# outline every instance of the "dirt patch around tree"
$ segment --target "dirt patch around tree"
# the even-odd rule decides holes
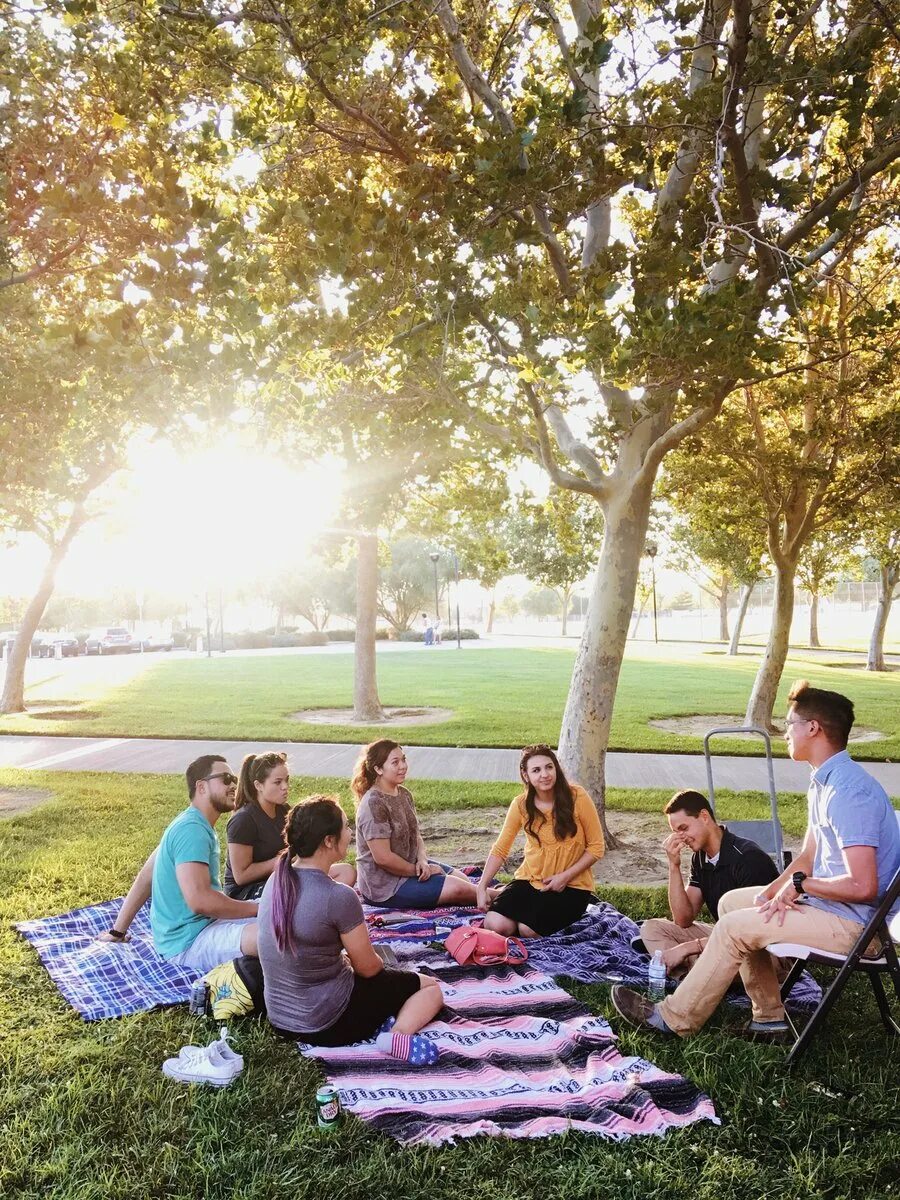
[[[341,725],[367,727],[378,727],[386,725],[395,725],[399,727],[440,724],[451,720],[455,715],[454,710],[434,707],[385,707],[385,720],[373,721],[360,721],[353,718],[353,708],[325,708],[301,711],[289,714],[289,719],[302,723],[324,725]]]
[[[669,831],[665,817],[660,813],[607,812],[607,818],[611,831],[621,842],[621,847],[608,852],[593,870],[598,885],[626,883],[645,887],[663,885],[667,882],[666,857],[661,843]],[[455,866],[484,862],[502,826],[506,813],[505,807],[462,810],[449,810],[420,814],[419,821],[425,843],[431,857]],[[507,863],[508,873],[513,873],[522,861],[522,841],[521,837]]]
[[[620,842],[620,847],[609,851],[593,869],[596,885],[625,885],[641,887],[665,886],[668,878],[667,859],[661,844],[670,831],[665,816],[661,813],[607,811],[607,822],[612,833]],[[420,814],[419,821],[429,856],[454,866],[484,863],[503,824],[507,809],[498,807],[465,810],[445,810]],[[506,864],[506,871],[511,875],[522,862],[523,850],[521,836]],[[788,837],[785,844],[796,853],[799,848],[795,839]],[[686,851],[682,860],[683,871],[687,872],[691,856]]]
[[[52,798],[53,793],[44,789],[22,787],[24,788],[14,788],[0,789],[0,820],[19,815],[30,811],[39,805]]]
[[[648,726],[667,732],[702,739],[710,729],[720,727],[735,727],[743,725],[743,717],[733,714],[728,715],[716,714],[689,714],[673,717],[648,720]],[[883,740],[888,736],[881,731],[861,726],[855,726],[849,739],[851,743],[863,743]],[[775,737],[783,735],[783,722],[775,722],[778,733],[771,735]]]

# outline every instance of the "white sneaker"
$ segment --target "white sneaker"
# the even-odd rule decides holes
[[[221,1026],[219,1039],[210,1043],[208,1049],[211,1051],[215,1050],[222,1061],[227,1064],[231,1064],[236,1073],[240,1073],[244,1065],[243,1057],[232,1049],[228,1042],[229,1035],[227,1026]]]
[[[183,1047],[177,1057],[169,1058],[163,1063],[162,1070],[167,1077],[186,1083],[207,1083],[217,1087],[228,1086],[240,1072],[227,1063],[210,1047],[189,1047]]]

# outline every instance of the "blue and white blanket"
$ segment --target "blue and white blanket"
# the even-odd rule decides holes
[[[131,927],[131,941],[124,945],[98,942],[96,936],[110,927],[121,906],[121,898],[56,916],[22,922],[15,927],[33,945],[52,979],[68,1003],[86,1020],[99,1020],[186,1002],[197,973],[186,971],[162,959],[153,947],[149,923],[149,905],[140,910]],[[602,902],[591,906],[581,920],[554,936],[529,942],[529,963],[550,976],[564,976],[586,983],[623,982],[639,986],[647,983],[647,956],[634,949],[630,941],[638,935],[638,925],[609,904]],[[415,957],[424,943],[444,940],[447,929],[473,920],[473,909],[444,909],[433,912],[392,912],[366,907],[373,942],[390,944],[401,961]],[[814,1007],[821,995],[819,987],[806,972],[791,991],[791,1007]],[[386,917],[393,923],[379,928],[377,921]],[[735,996],[736,1003],[747,999]]]

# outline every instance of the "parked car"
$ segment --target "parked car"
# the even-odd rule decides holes
[[[0,635],[0,651],[5,659],[11,652],[18,635],[16,631],[10,631]],[[37,634],[33,637],[29,651],[30,657],[39,657],[43,641],[43,635]]]
[[[174,638],[170,635],[162,633],[146,633],[138,637],[138,647],[145,652],[160,651],[169,652],[174,649]]]
[[[37,649],[32,644],[32,655],[42,658],[48,658],[55,657],[57,645],[61,647],[62,657],[76,656],[79,652],[79,642],[76,636],[67,632],[39,634],[36,639]]]
[[[89,655],[94,654],[100,655],[118,653],[127,653],[139,648],[137,644],[129,631],[123,627],[108,627],[92,631],[85,641],[85,653]]]

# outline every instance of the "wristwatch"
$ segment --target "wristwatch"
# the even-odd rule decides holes
[[[118,941],[124,941],[127,935],[125,932],[119,930],[112,926],[108,931],[109,936]]]
[[[804,896],[803,882],[808,878],[807,873],[800,871],[795,871],[792,876],[792,883],[797,893]]]

